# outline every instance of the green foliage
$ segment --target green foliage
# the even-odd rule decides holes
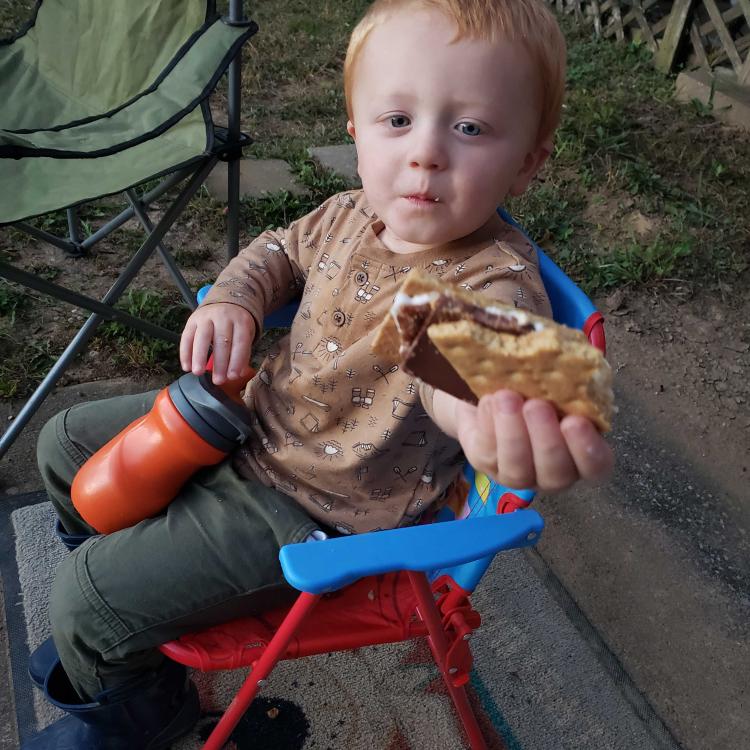
[[[598,38],[566,16],[560,20],[569,43],[568,90],[561,125],[557,133],[554,152],[542,179],[526,195],[512,203],[514,212],[572,276],[591,292],[624,284],[637,285],[654,284],[675,277],[709,286],[733,280],[750,266],[750,216],[745,207],[750,186],[750,139],[741,135],[731,138],[710,115],[710,106],[677,104],[672,98],[673,81],[653,69],[650,53],[642,43],[621,44]],[[638,235],[630,221],[639,215],[647,228]]]
[[[190,229],[195,230],[203,234],[210,240],[217,240],[223,236],[226,230],[226,204],[215,199],[203,184],[190,201],[180,221]],[[175,253],[179,250],[185,252],[176,248]]]
[[[641,285],[669,279],[675,275],[686,259],[690,258],[693,252],[692,244],[689,239],[676,242],[663,238],[659,238],[646,245],[633,242],[622,248],[618,248],[597,263],[591,263],[588,269],[588,286],[594,290],[603,290],[622,285]]]
[[[100,329],[102,339],[112,347],[114,356],[117,362],[125,366],[170,369],[175,367],[178,357],[178,346],[169,342],[148,336],[117,321],[103,323]],[[144,290],[130,290],[121,309],[132,315],[178,333],[182,330],[189,314],[187,307],[166,295],[159,292]]]
[[[0,398],[25,397],[31,393],[35,385],[51,367],[58,355],[50,341],[43,339],[26,338],[19,340],[12,330],[12,323],[0,318],[0,345],[4,354],[0,361]]]
[[[18,286],[0,278],[0,317],[10,319],[11,324],[15,320],[16,312],[26,304],[27,298]]]
[[[31,19],[36,4],[35,0],[13,0],[13,2],[6,2],[0,3],[0,39],[13,35],[19,31],[25,22]]]
[[[248,233],[255,236],[265,230],[284,226],[314,210],[326,199],[348,187],[346,180],[327,171],[314,162],[298,155],[290,162],[297,179],[309,192],[304,195],[295,195],[286,190],[275,192],[259,198],[244,198],[241,202],[241,223]]]
[[[343,96],[342,64],[350,31],[372,0],[267,0],[252,7],[252,14],[262,30],[252,41],[243,70],[243,100],[245,104],[244,120],[256,141],[249,151],[254,157],[288,159],[312,145],[321,146],[341,143],[346,136],[346,115]]]
[[[578,220],[579,200],[573,185],[561,186],[548,183],[543,183],[519,198],[508,201],[508,210],[522,225],[527,233],[539,243],[558,249],[568,244],[574,234]]]
[[[298,155],[290,159],[290,165],[298,181],[308,189],[311,200],[319,204],[332,195],[351,187],[343,177],[339,176],[320,166],[316,161]]]

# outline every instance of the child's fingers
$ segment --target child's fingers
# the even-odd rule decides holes
[[[495,445],[497,470],[494,475],[499,482],[510,488],[519,489],[534,487],[535,483],[533,456],[527,428],[523,415],[524,398],[514,391],[501,390],[480,401],[480,409],[485,401],[493,416],[492,438]]]
[[[497,461],[494,438],[492,434],[494,429],[491,414],[486,410],[463,401],[458,401],[456,405],[456,417],[457,435],[467,459],[476,471],[494,476],[497,466]]]
[[[192,364],[192,352],[196,326],[192,319],[189,319],[181,335],[179,350],[180,363],[183,370],[187,372],[191,370]]]
[[[532,398],[523,405],[523,414],[527,427],[532,450],[536,480],[536,487],[545,491],[559,491],[573,484],[578,478],[578,470],[561,431],[558,415],[554,407],[548,402]]]
[[[233,338],[233,330],[231,326],[223,326],[214,326],[213,345],[213,355],[212,378],[213,383],[219,385],[225,382],[231,353],[234,345]]]
[[[608,478],[612,472],[614,465],[614,455],[610,446],[589,420],[578,416],[568,416],[561,421],[561,431],[581,478],[594,481],[600,481]]]
[[[212,322],[208,320],[197,326],[193,340],[191,371],[196,375],[202,375],[205,371],[209,353],[209,348],[212,342],[214,327]]]
[[[241,377],[243,373],[247,368],[250,357],[252,342],[252,333],[248,327],[235,324],[232,333],[233,339],[227,374],[229,379],[237,379]]]

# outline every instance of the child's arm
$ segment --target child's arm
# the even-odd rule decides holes
[[[344,202],[340,196],[333,196],[319,208],[285,228],[264,231],[234,257],[219,275],[200,306],[189,318],[182,335],[180,347],[180,362],[184,370],[200,375],[205,371],[210,346],[213,348],[212,380],[218,385],[229,379],[242,378],[248,370],[252,344],[262,333],[264,318],[301,293],[322,232],[330,227]]]
[[[525,400],[513,391],[503,390],[482,398],[476,407],[435,389],[433,404],[434,419],[442,430],[459,441],[468,460],[474,468],[510,488],[535,488],[547,492],[564,490],[579,479],[603,480],[611,474],[614,462],[612,449],[588,419],[569,415],[560,420],[553,406],[547,402],[537,399]]]

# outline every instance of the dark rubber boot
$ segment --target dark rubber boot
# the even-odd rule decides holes
[[[65,531],[59,519],[57,519],[55,526],[55,533],[68,550],[72,551],[78,547],[92,535],[90,534],[70,534]]]
[[[59,656],[55,645],[51,636],[50,636],[32,653],[29,659],[28,671],[33,684],[40,689],[44,689],[44,684],[48,675],[59,660]]]
[[[45,696],[50,703],[66,712],[67,716],[51,725],[22,746],[22,750],[138,750],[161,750],[178,738],[188,733],[200,716],[200,707],[196,688],[187,678],[187,672],[183,666],[167,660],[162,668],[98,695],[95,701],[85,703],[80,700],[71,685],[59,660],[48,676],[44,685]]]

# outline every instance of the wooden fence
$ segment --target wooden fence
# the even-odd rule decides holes
[[[719,74],[744,87],[750,87],[750,0],[546,0],[561,13],[574,14],[582,22],[592,25],[599,35],[620,40],[636,39],[646,44],[655,53],[655,65],[665,73],[677,67],[691,69],[700,68],[712,75]]]

